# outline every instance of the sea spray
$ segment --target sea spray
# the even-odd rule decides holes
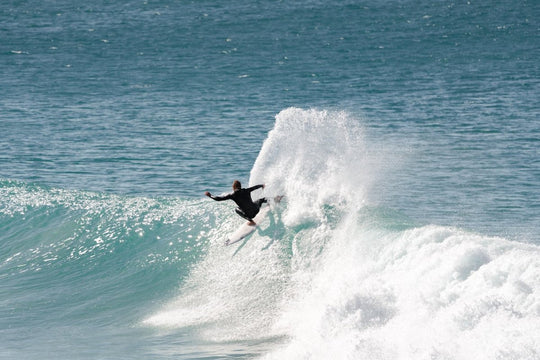
[[[329,206],[356,205],[360,206],[364,203],[368,188],[375,176],[373,154],[368,153],[364,139],[361,122],[345,112],[335,112],[323,110],[290,108],[280,112],[276,117],[275,127],[269,132],[251,172],[250,183],[254,184],[264,182],[272,193],[287,195],[287,210],[284,220],[289,225],[307,218],[318,221],[323,215],[321,211]]]

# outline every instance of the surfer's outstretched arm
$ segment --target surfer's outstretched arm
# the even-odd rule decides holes
[[[264,188],[265,186],[264,184],[260,184],[258,185],[257,185],[250,187],[246,189],[247,191],[251,192],[255,190],[260,188]]]
[[[205,194],[207,196],[211,198],[216,201],[222,201],[226,200],[231,199],[232,194],[230,194],[223,196],[215,196],[210,193],[211,192],[206,191]]]

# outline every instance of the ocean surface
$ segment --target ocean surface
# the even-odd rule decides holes
[[[449,360],[540,359],[540,2],[531,0],[389,0],[339,1],[8,0],[0,2],[0,359],[380,359]],[[253,197],[285,195],[282,204],[272,204],[270,215],[249,238],[229,247],[224,246],[225,237],[243,223],[230,202],[214,202],[202,194],[229,192],[234,178],[246,185],[267,184]]]

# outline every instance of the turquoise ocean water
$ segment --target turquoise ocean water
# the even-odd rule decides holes
[[[1,1],[0,7],[0,359],[540,359],[540,106],[540,6],[537,1],[235,1],[58,1]],[[242,223],[232,204],[212,202],[202,194],[228,192],[234,178],[246,184],[266,183],[266,188],[253,196],[287,196],[252,236],[235,246],[223,247],[225,237]]]

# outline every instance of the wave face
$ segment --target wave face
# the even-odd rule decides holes
[[[144,355],[150,341],[137,324],[150,310],[153,303],[169,297],[189,273],[190,269],[204,255],[207,244],[205,234],[224,221],[219,214],[212,213],[206,202],[176,199],[153,199],[49,188],[15,181],[3,180],[0,184],[0,277],[2,284],[0,291],[0,336],[7,341],[0,345],[1,357],[23,359],[40,357],[61,359],[78,358],[124,358],[135,349]]]
[[[141,322],[145,326],[172,330],[187,329],[208,344],[249,344],[254,351],[248,355],[268,359],[339,359],[358,358],[381,359],[538,359],[540,350],[536,337],[540,330],[540,271],[538,246],[436,225],[417,226],[398,213],[370,204],[367,198],[370,185],[377,177],[376,158],[367,147],[358,122],[344,113],[290,108],[277,115],[274,129],[269,133],[251,172],[251,184],[266,182],[265,196],[284,194],[286,201],[275,208],[270,217],[253,236],[237,247],[227,248],[220,246],[224,232],[232,230],[238,222],[231,214],[227,225],[218,225],[207,234],[208,249],[196,264],[174,298]],[[216,215],[222,207],[215,205]]]

